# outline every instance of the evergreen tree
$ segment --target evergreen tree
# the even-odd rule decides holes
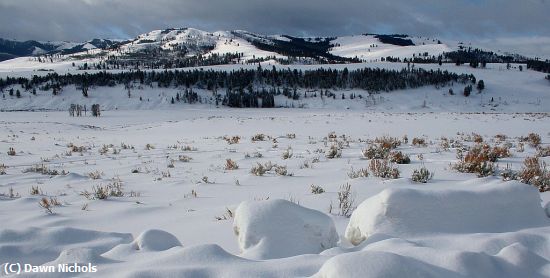
[[[479,80],[478,84],[477,85],[477,89],[479,92],[480,93],[485,89],[485,85],[483,80]]]

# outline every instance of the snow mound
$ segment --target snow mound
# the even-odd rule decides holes
[[[111,260],[102,257],[96,249],[88,248],[73,248],[71,249],[63,250],[57,259],[49,264],[52,265],[71,263],[83,264],[92,263],[94,264],[107,263],[111,262]]]
[[[445,270],[412,258],[403,256],[397,254],[379,251],[362,251],[337,256],[327,261],[321,268],[316,277],[322,278],[337,277],[383,277],[387,278],[394,277],[416,277],[420,278],[431,277],[453,277]]]
[[[104,252],[119,244],[131,242],[132,238],[131,234],[111,233],[62,227],[63,228],[29,228],[22,230],[18,230],[6,229],[0,230],[0,258],[9,258],[13,261],[19,261],[34,264],[42,264],[54,260],[59,257],[63,250],[78,248],[92,248],[98,253]]]
[[[540,196],[537,190],[533,187],[517,183],[510,182],[487,185],[467,190],[430,190],[408,189],[388,189],[362,202],[353,213],[344,235],[352,244],[357,245],[373,234],[378,233],[404,237],[415,235],[435,233],[458,233],[497,232],[514,231],[526,228],[548,225],[549,222],[540,204]]]
[[[394,238],[377,242],[369,245],[363,246],[361,251],[352,252],[338,255],[326,261],[315,277],[433,277],[547,277],[550,269],[550,264],[547,259],[531,251],[533,249],[518,243],[514,243],[503,248],[496,254],[487,254],[487,250],[474,252],[454,249],[447,249],[443,246],[438,246],[434,248],[423,246],[417,242]],[[497,237],[497,235],[487,235]]]
[[[144,232],[133,242],[134,246],[139,250],[150,251],[163,251],[178,246],[182,246],[179,240],[173,235],[165,231],[161,230],[152,229]]]
[[[332,219],[321,212],[303,207],[288,201],[279,199],[262,201],[246,202],[241,203],[236,210],[234,224],[234,231],[238,238],[239,247],[243,252],[243,258],[266,259],[281,258],[305,254],[317,254],[326,249],[336,246],[339,238]]]

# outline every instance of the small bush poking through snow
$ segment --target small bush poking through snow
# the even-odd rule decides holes
[[[505,169],[504,169],[500,172],[500,176],[501,176],[503,181],[508,181],[517,180],[518,178],[518,173],[512,169],[510,164],[507,164]]]
[[[39,206],[43,208],[48,214],[53,214],[53,209],[52,211],[53,205],[48,198],[44,197],[39,201]]]
[[[524,166],[518,174],[518,176],[523,183],[530,184],[537,187],[540,192],[550,191],[550,172],[547,168],[545,162],[539,162],[539,159],[535,157],[527,157],[524,161]]]
[[[347,174],[350,179],[353,179],[367,177],[369,176],[368,170],[364,168],[361,168],[357,170],[354,170],[352,167],[349,172]]]
[[[225,213],[220,216],[216,216],[215,219],[218,221],[233,219],[234,217],[234,212],[228,208],[226,206],[226,210]]]
[[[149,143],[148,142],[145,146],[145,150],[150,150],[155,149],[155,146]]]
[[[340,209],[339,215],[342,216],[346,217],[350,217],[354,209],[354,202],[355,202],[353,194],[351,191],[351,184],[347,183],[340,187],[338,194],[339,209]]]
[[[387,160],[378,159],[374,159],[370,161],[369,166],[370,171],[372,172],[373,176],[382,178],[387,179],[395,179],[399,178],[400,174],[399,169],[395,167]]]
[[[15,156],[16,154],[16,152],[14,148],[12,147],[10,147],[7,153],[9,156]]]
[[[226,159],[225,170],[237,170],[239,167],[237,163],[231,159]]]
[[[42,192],[39,188],[38,186],[32,186],[30,190],[30,195],[41,195],[42,193]]]
[[[531,147],[535,147],[539,146],[541,142],[541,136],[535,133],[531,133],[526,136],[528,137],[521,137],[520,140],[522,142],[528,142]]]
[[[414,182],[425,183],[426,183],[433,178],[434,174],[434,173],[429,171],[427,168],[423,167],[419,168],[421,169],[415,169],[412,174],[412,177],[411,177]]]
[[[546,146],[548,147],[539,147],[537,151],[537,157],[546,157],[550,156],[550,146]],[[1,169],[1,165],[0,167]]]
[[[186,155],[179,155],[178,159],[180,160],[178,161],[184,162],[188,162],[192,160],[192,158]]]
[[[289,147],[284,151],[283,151],[282,155],[282,159],[284,160],[289,159],[293,156],[292,148],[290,147]]]
[[[288,173],[287,166],[276,165],[274,166],[275,170],[275,173],[280,176],[293,176],[293,174],[289,172]]]
[[[460,161],[453,165],[453,168],[458,171],[464,173],[476,173],[480,177],[486,177],[494,174],[495,168],[494,163],[501,156],[509,152],[500,150],[496,152],[489,146],[485,144],[486,145],[477,145],[470,149],[464,157],[460,152],[456,155],[460,158]]]
[[[53,176],[60,175],[67,175],[67,172],[64,170],[63,169],[60,173],[58,170],[53,169],[49,169],[47,165],[43,164],[36,164],[32,166],[23,170],[22,172],[25,173],[33,172],[35,173],[39,173],[45,175],[49,175]]]
[[[313,184],[311,184],[310,187],[311,193],[314,194],[321,194],[325,192],[325,191],[321,186],[317,186]]]
[[[255,134],[251,139],[252,142],[263,141],[264,141],[266,140],[266,136],[267,135],[259,133],[261,134]]]
[[[105,200],[109,197],[123,197],[124,195],[122,185],[122,181],[118,178],[113,178],[112,182],[104,186],[100,185],[92,187],[92,193],[84,190],[81,194],[87,199]]]
[[[6,175],[6,172],[7,166],[3,164],[0,164],[0,175]]]
[[[426,147],[427,145],[427,144],[424,138],[413,138],[412,143],[413,146],[422,147]]]
[[[88,175],[91,179],[96,180],[101,178],[102,174],[99,170],[95,170],[97,171],[93,171],[89,173],[88,174]]]
[[[325,153],[325,157],[329,159],[332,159],[341,157],[342,153],[341,149],[336,145],[332,145]]]
[[[252,167],[250,173],[256,176],[262,176],[267,172],[265,168],[261,163],[257,163],[256,165]]]
[[[367,148],[362,150],[362,154],[364,158],[369,159],[384,159],[388,157],[390,150],[391,149],[387,148],[380,144],[370,144]]]
[[[239,143],[241,138],[239,137],[241,136],[236,136],[228,137],[230,136],[225,136],[224,139],[227,143],[231,145],[232,144],[237,144]]]
[[[382,148],[389,149],[394,149],[401,145],[401,141],[397,138],[386,136],[382,136],[384,137],[379,137],[375,138],[375,143],[379,144]]]
[[[401,151],[394,151],[390,152],[388,157],[389,157],[390,162],[398,164],[408,164],[411,162],[410,158],[407,154],[403,154]]]
[[[182,147],[181,150],[184,151],[197,151],[197,148],[193,147],[189,145],[186,145]]]

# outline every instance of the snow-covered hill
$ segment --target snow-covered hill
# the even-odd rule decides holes
[[[157,51],[174,52],[178,55],[190,56],[216,54],[239,53],[244,61],[269,58],[286,58],[292,53],[298,53],[303,56],[313,58],[325,56],[335,58],[357,58],[367,62],[378,61],[384,57],[390,56],[403,59],[426,53],[437,56],[444,52],[457,48],[456,44],[451,46],[436,40],[411,37],[406,37],[415,43],[412,45],[402,46],[383,42],[374,35],[363,35],[325,38],[303,38],[280,35],[267,36],[239,30],[235,31],[225,31],[209,32],[191,28],[173,28],[162,30],[156,30],[140,35],[128,41],[101,40],[97,39],[81,43],[69,42],[47,43],[47,47],[34,46],[23,52],[18,52],[16,56],[33,56],[56,53],[67,54],[66,59],[81,60],[85,54],[88,59],[92,55],[99,57],[132,55],[146,51],[153,52]],[[14,53],[6,50],[1,52]]]

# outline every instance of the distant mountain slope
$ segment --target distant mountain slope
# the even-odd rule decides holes
[[[327,37],[305,38],[283,35],[267,36],[240,30],[232,31],[209,32],[191,28],[171,28],[162,30],[155,30],[138,36],[133,39],[125,41],[118,40],[96,39],[85,42],[59,42],[19,41],[0,39],[0,60],[5,60],[17,57],[34,56],[46,54],[81,55],[86,54],[115,57],[133,61],[147,58],[160,59],[170,59],[203,55],[210,55],[239,54],[238,59],[257,61],[268,59],[283,59],[291,57],[300,57],[317,60],[321,59],[325,61],[345,62],[355,58],[368,60],[374,57],[378,58],[390,55],[402,58],[409,57],[414,53],[427,52],[431,55],[438,55],[450,48],[441,44],[437,47],[427,47],[423,44],[415,44],[412,38],[405,35],[365,35],[346,37]],[[403,52],[399,49],[408,49]]]
[[[26,41],[19,41],[4,39],[0,39],[0,61],[11,59],[18,57],[33,56],[47,54],[54,54],[58,53],[63,54],[72,54],[98,48],[101,49],[106,49],[120,43],[120,41],[109,40],[105,39],[94,39],[87,42],[80,43],[68,42],[41,42],[32,40]]]

